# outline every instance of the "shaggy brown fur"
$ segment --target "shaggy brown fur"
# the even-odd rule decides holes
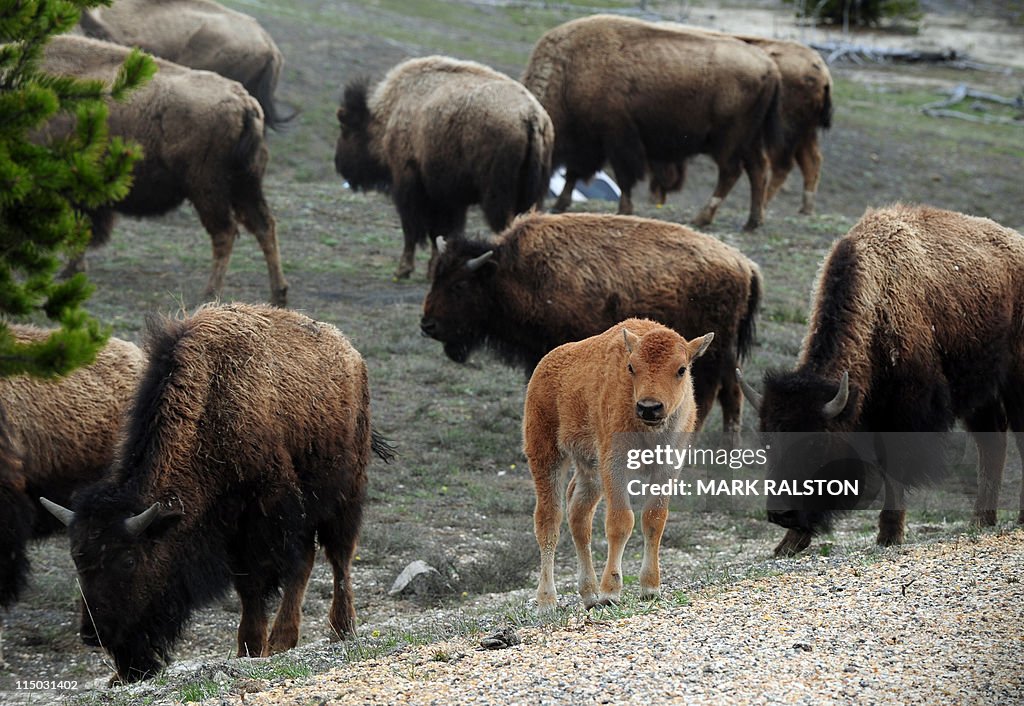
[[[335,156],[336,169],[355,189],[390,188],[402,223],[405,245],[396,277],[407,277],[412,273],[415,246],[437,236],[457,236],[463,232],[468,206],[479,203],[490,228],[496,232],[506,227],[514,216],[540,204],[547,189],[554,136],[551,121],[535,98],[519,83],[483,65],[437,56],[408,60],[393,68],[368,96],[365,81],[348,85],[338,117],[341,128]]]
[[[243,605],[238,634],[238,656],[267,656],[297,645],[302,601],[319,540],[334,570],[334,595],[329,618],[333,638],[355,633],[355,618],[349,570],[360,524],[370,450],[381,450],[371,435],[367,370],[360,355],[336,328],[296,313],[267,306],[233,305],[203,307],[190,317],[152,328],[147,349],[150,357],[113,470],[105,480],[78,495],[69,527],[72,552],[98,637],[113,656],[121,679],[134,680],[150,677],[169,659],[169,652],[193,610],[217,598],[233,583]],[[267,635],[267,600],[279,587],[284,593],[271,633]],[[147,519],[133,530],[127,518]]]
[[[612,468],[613,434],[644,431],[689,432],[695,429],[697,417],[690,371],[691,364],[707,349],[714,336],[712,332],[689,342],[661,324],[645,319],[627,319],[595,337],[557,347],[541,360],[528,385],[523,418],[524,449],[534,479],[536,496],[535,531],[541,554],[541,573],[537,593],[539,607],[549,609],[558,605],[554,576],[554,559],[562,518],[563,487],[570,463],[576,468],[568,490],[569,526],[577,551],[579,592],[586,606],[618,602],[622,588],[621,556],[635,523],[622,468]],[[644,558],[640,575],[641,593],[647,597],[660,592],[658,553],[668,511],[667,496],[649,496],[643,511]],[[599,592],[591,554],[592,516],[601,497],[605,497],[608,557]]]
[[[285,305],[287,286],[282,270],[276,235],[276,225],[263,194],[262,181],[268,158],[261,106],[239,84],[207,71],[196,71],[157,59],[159,71],[145,87],[133,93],[125,103],[115,102],[110,105],[109,132],[140,143],[145,157],[135,166],[133,187],[124,201],[91,212],[94,245],[103,244],[109,237],[114,211],[138,217],[167,212],[189,199],[213,242],[213,268],[203,297],[220,296],[239,222],[255,235],[263,251],[269,271],[272,303]],[[111,81],[130,50],[118,45],[76,36],[55,36],[46,47],[43,68],[50,73]],[[71,126],[67,120],[54,120],[48,131],[64,136]]]
[[[762,224],[766,181],[765,149],[779,140],[779,115],[780,73],[774,62],[761,50],[729,37],[680,29],[617,16],[597,15],[562,24],[546,33],[534,47],[522,82],[536,95],[552,119],[555,130],[554,165],[567,165],[566,187],[555,203],[555,210],[565,210],[570,205],[571,189],[577,178],[589,178],[607,159],[622,190],[619,213],[632,213],[631,189],[644,176],[646,165],[657,162],[675,164],[694,154],[709,154],[717,163],[720,175],[714,194],[695,220],[698,225],[708,224],[744,169],[751,183],[751,207],[746,227],[750,229]]]
[[[660,321],[687,337],[715,331],[715,343],[695,364],[694,385],[700,426],[718,397],[722,407],[724,429],[730,433],[739,430],[742,398],[735,373],[735,364],[752,347],[762,284],[758,266],[730,245],[680,225],[636,217],[586,214],[528,214],[517,218],[510,228],[491,242],[462,241],[448,244],[438,263],[436,278],[424,302],[423,332],[445,343],[446,355],[462,363],[476,346],[489,346],[507,362],[532,371],[543,356],[558,345],[596,335],[627,316],[648,317]],[[489,252],[494,253],[474,271],[467,263]]]
[[[240,83],[259,101],[263,109],[267,127],[278,128],[292,116],[281,116],[274,103],[274,94],[283,63],[283,56],[269,34],[251,17],[208,0],[117,0],[109,7],[99,7],[84,11],[79,25],[87,36],[131,47],[138,47],[154,55],[194,69],[209,70]]]
[[[822,163],[822,156],[818,140],[818,130],[830,128],[832,115],[832,80],[826,64],[817,52],[797,42],[741,35],[733,35],[738,39],[764,50],[778,66],[782,79],[780,101],[782,140],[769,151],[771,173],[765,201],[770,201],[785,181],[795,161],[803,174],[804,186],[801,214],[814,213],[815,199]],[[664,204],[668,192],[682,189],[685,178],[685,161],[674,164],[653,161],[650,165],[650,185],[652,200],[657,204]],[[703,31],[698,28],[681,26],[690,31]]]
[[[6,411],[6,419],[0,419],[0,609],[14,603],[27,582],[30,570],[26,545],[32,539],[44,537],[60,526],[49,513],[43,512],[37,500],[42,494],[67,504],[77,489],[100,478],[112,461],[121,422],[146,362],[140,349],[131,343],[111,337],[91,365],[76,370],[65,377],[49,380],[24,375],[0,378],[0,410]],[[27,342],[43,340],[51,332],[30,326],[7,324],[17,341]]]
[[[975,437],[981,460],[975,514],[978,524],[993,525],[1006,451],[1006,429],[1024,430],[1024,237],[989,220],[923,206],[896,205],[867,212],[848,234],[837,241],[823,264],[800,358],[795,372],[767,374],[760,412],[762,429],[771,432],[802,431],[938,432],[947,430],[960,418]],[[790,530],[775,553],[788,554],[808,546],[812,535],[828,525],[828,517],[809,517],[796,508],[769,518]],[[885,505],[879,519],[878,544],[897,544],[903,541],[905,508],[902,487],[887,483]],[[849,396],[841,412],[833,416],[824,413],[824,404],[836,396],[843,373],[849,372]],[[1024,523],[1024,491],[1019,519]],[[1017,443],[1024,451],[1024,440],[1018,433]],[[912,488],[914,478],[902,483]]]

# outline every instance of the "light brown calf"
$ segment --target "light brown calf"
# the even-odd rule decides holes
[[[695,429],[697,414],[689,368],[692,362],[706,351],[714,336],[713,332],[689,341],[665,326],[647,319],[628,319],[593,337],[557,347],[541,360],[529,382],[524,411],[524,449],[535,481],[535,532],[541,552],[541,572],[537,595],[539,607],[547,609],[558,605],[554,577],[554,556],[560,532],[565,480],[570,461],[576,469],[568,488],[569,527],[578,553],[578,589],[586,607],[619,601],[622,588],[621,558],[635,521],[622,470],[612,467],[613,434],[624,432],[687,432]],[[642,513],[644,555],[640,578],[642,596],[657,596],[660,590],[658,551],[667,516],[667,497],[650,496]],[[591,552],[592,520],[600,497],[605,496],[608,556],[599,591]]]

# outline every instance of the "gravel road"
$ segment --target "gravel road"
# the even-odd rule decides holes
[[[206,704],[554,704],[577,703],[810,704],[1024,704],[1024,529],[832,559],[807,557],[783,573],[717,587],[692,594],[689,606],[668,605],[656,612],[613,621],[520,630],[521,644],[499,651],[477,651],[475,640],[467,639],[413,648],[390,657],[349,665],[316,677],[284,683],[259,693],[237,693],[208,700]]]

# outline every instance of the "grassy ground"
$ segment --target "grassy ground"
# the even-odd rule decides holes
[[[394,464],[373,463],[368,509],[354,573],[360,640],[329,648],[323,642],[332,581],[325,565],[318,563],[307,595],[303,651],[235,673],[240,667],[191,668],[187,675],[163,679],[162,695],[188,701],[216,691],[222,681],[281,679],[346,658],[360,658],[437,635],[484,630],[496,623],[535,620],[524,607],[535,583],[537,556],[532,531],[533,489],[519,446],[524,376],[482,355],[461,366],[445,359],[439,343],[420,337],[418,323],[426,287],[424,254],[410,282],[391,281],[402,239],[393,207],[384,196],[349,193],[333,172],[334,110],[343,82],[359,75],[381,76],[388,67],[407,56],[438,52],[479,59],[517,76],[541,31],[582,12],[575,3],[503,5],[426,0],[359,3],[321,0],[281,3],[232,0],[229,5],[258,17],[288,57],[279,94],[302,112],[288,132],[270,135],[272,160],[266,188],[277,220],[291,306],[344,329],[370,366],[375,425],[396,443],[401,457]],[[761,265],[766,283],[758,346],[746,368],[755,380],[765,368],[792,365],[806,326],[807,302],[816,268],[833,240],[852,225],[865,208],[897,200],[919,201],[991,217],[1009,226],[1024,229],[1019,172],[1024,150],[1020,127],[986,126],[922,117],[916,106],[941,97],[927,85],[955,82],[964,76],[937,69],[873,69],[871,73],[836,67],[836,124],[823,140],[825,163],[817,216],[799,217],[799,174],[770,207],[765,227],[753,234],[741,233],[748,191],[742,182],[726,202],[710,232],[738,247]],[[92,255],[90,275],[98,287],[90,308],[123,338],[140,341],[147,315],[193,307],[209,273],[209,240],[188,206],[162,219],[122,222],[108,247]],[[80,646],[75,634],[77,590],[63,537],[35,546],[33,588],[6,618],[6,670],[0,669],[0,700],[25,696],[1,690],[21,678],[76,679],[84,685],[111,673],[100,654]],[[670,600],[684,601],[691,587],[788,566],[763,562],[781,534],[756,508],[733,513],[703,512],[675,506],[664,542],[663,570]],[[233,654],[238,602],[231,596],[199,613],[177,652],[179,660],[220,660]],[[253,238],[244,233],[237,243],[224,295],[227,300],[263,301],[269,294],[265,265]],[[690,170],[687,190],[656,210],[637,193],[640,215],[687,223],[713,188],[714,170],[709,161],[698,159]],[[966,515],[941,500],[914,506],[909,537],[916,541],[966,529]],[[871,514],[854,515],[811,548],[817,554],[842,555],[862,550],[874,540]],[[413,559],[423,559],[440,569],[445,580],[424,596],[396,599],[386,595],[394,576]],[[571,595],[575,559],[564,540],[558,568],[559,589]],[[627,549],[627,594],[640,564],[637,538]],[[1020,478],[1018,469],[1007,475],[1004,497],[1014,499]],[[117,691],[82,693],[78,702],[104,701]],[[635,7],[635,3],[586,1],[586,7]],[[473,213],[470,233],[484,234],[483,222]],[[974,73],[966,78],[976,85],[998,80]],[[588,204],[587,209],[612,212],[612,204]],[[605,546],[596,532],[596,556],[602,560]],[[647,610],[630,597],[625,610]],[[569,611],[558,620],[583,619]],[[716,411],[709,428],[721,428]]]

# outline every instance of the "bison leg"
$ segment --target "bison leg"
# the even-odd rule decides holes
[[[262,582],[254,572],[247,572],[236,577],[235,586],[241,602],[241,616],[237,636],[237,657],[264,657],[268,655],[266,590]]]
[[[999,492],[1001,486],[1006,455],[1007,443],[1006,433],[1008,419],[1001,403],[989,406],[965,420],[965,425],[977,444],[979,455],[978,490],[975,504],[973,523],[977,526],[994,526],[996,522]]]
[[[540,552],[540,574],[536,596],[539,608],[543,610],[554,610],[557,606],[557,590],[554,578],[554,560],[560,534],[560,528],[563,516],[563,499],[564,477],[567,472],[569,460],[562,457],[554,447],[542,454],[538,454],[536,440],[527,451],[527,456],[533,476],[536,495],[534,517],[534,529]]]
[[[739,444],[739,434],[741,429],[742,409],[743,399],[740,386],[735,373],[735,360],[729,363],[728,369],[723,368],[720,377],[720,385],[718,391],[718,399],[722,410],[723,420],[723,430],[732,448],[737,448]]]
[[[588,609],[598,603],[598,588],[591,548],[593,519],[596,507],[601,497],[601,488],[594,466],[577,459],[577,470],[569,484],[567,495],[569,526],[576,550],[578,563],[578,575],[577,580],[579,593],[584,604]]]
[[[332,631],[331,639],[336,640],[355,635],[356,631],[354,601],[351,580],[351,563],[357,546],[359,526],[361,519],[361,507],[354,501],[342,506],[329,527],[321,526],[317,532],[333,571],[333,595],[331,608],[329,614],[329,623]]]
[[[885,478],[885,501],[879,515],[878,525],[879,529],[876,542],[880,546],[890,546],[899,545],[904,542],[904,537],[906,509],[903,484]]]
[[[561,192],[556,199],[551,209],[552,213],[562,213],[570,208],[572,201],[572,193],[576,183],[580,176],[576,171],[567,168],[565,175],[565,183]]]
[[[1020,399],[1020,390],[1024,389],[1024,385],[1019,381],[1010,381],[1013,386],[1012,390],[1008,392],[1004,390],[1004,398],[1009,427],[1012,431],[1013,436],[1020,455],[1024,459],[1024,399]],[[1019,504],[1018,523],[1024,524],[1024,482],[1022,480]]]
[[[211,231],[211,235],[213,255],[213,265],[207,285],[202,295],[204,300],[208,301],[220,297],[234,244],[238,234],[237,224],[232,223],[229,227],[215,232]]]
[[[703,227],[712,223],[719,207],[733,187],[741,174],[742,168],[739,160],[732,160],[728,162],[718,162],[718,180],[713,194],[694,220],[694,226]]]
[[[744,227],[744,231],[751,231],[763,224],[766,199],[766,192],[768,172],[766,156],[762,150],[758,151],[743,158],[743,165],[748,177],[750,188],[750,210],[748,220]]]
[[[642,597],[652,598],[660,595],[660,574],[659,559],[660,545],[667,519],[668,511],[668,496],[652,496],[648,498],[643,511],[641,521],[641,526],[644,538],[644,549],[643,560],[639,578],[640,582],[640,591]]]
[[[262,250],[268,271],[271,293],[270,301],[273,305],[283,307],[287,306],[287,296],[288,284],[283,273],[276,231],[276,222],[263,201],[254,208],[255,213],[250,213],[246,210],[240,211],[239,215],[245,228],[254,234]]]
[[[815,134],[799,146],[796,153],[796,158],[803,177],[804,186],[801,214],[810,215],[814,213],[816,192],[818,187],[822,163],[822,154]]]
[[[789,529],[783,538],[773,551],[774,557],[790,557],[794,556],[805,549],[810,545],[813,533],[801,530]]]
[[[620,600],[623,582],[621,564],[625,547],[634,526],[634,517],[624,483],[617,483],[612,474],[612,470],[605,461],[602,465],[602,479],[607,505],[606,509],[605,526],[608,548],[607,562],[601,580],[601,598],[600,603],[606,605],[616,603]],[[609,454],[602,454],[602,458],[608,458]]]
[[[308,581],[314,564],[316,553],[316,543],[311,539],[295,572],[284,585],[282,600],[273,625],[269,640],[269,654],[271,655],[291,649],[298,644],[302,615],[302,606]]]
[[[793,166],[793,156],[787,152],[787,154],[773,155],[771,162],[771,171],[765,197],[766,204],[773,199],[786,181]]]

